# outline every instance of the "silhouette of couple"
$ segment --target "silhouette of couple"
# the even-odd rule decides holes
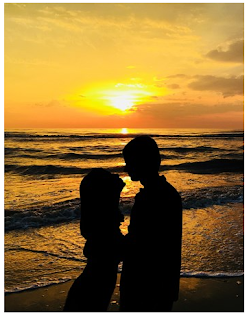
[[[118,262],[123,261],[123,265],[120,286],[120,311],[159,312],[171,311],[174,301],[178,300],[181,259],[182,210],[181,199],[177,191],[166,180],[164,176],[159,176],[159,169],[161,160],[158,146],[154,140],[148,136],[139,136],[132,140],[124,147],[123,154],[126,165],[126,171],[133,181],[139,181],[144,186],[136,196],[134,205],[131,212],[127,236],[123,236],[118,228],[123,220],[123,216],[119,210],[119,202],[120,194],[125,184],[119,176],[102,169],[94,169],[82,180],[80,188],[81,206],[81,216],[80,227],[82,236],[86,239],[84,254],[87,258],[87,264],[83,272],[75,281],[69,291],[65,306],[63,311],[93,312],[106,311],[116,284]]]

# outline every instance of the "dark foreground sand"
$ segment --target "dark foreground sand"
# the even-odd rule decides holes
[[[244,277],[235,277],[233,278],[181,278],[180,291],[180,296],[178,301],[173,305],[173,311],[178,312],[244,312]],[[66,283],[27,291],[18,293],[5,294],[5,311],[10,312],[60,312],[63,308],[67,293],[73,281],[70,281]],[[109,309],[109,311],[118,311],[119,305],[119,287],[120,275],[118,275],[117,285],[112,297]]]

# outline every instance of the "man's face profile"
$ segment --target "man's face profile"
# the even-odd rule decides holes
[[[125,159],[126,164],[125,167],[125,172],[127,172],[130,177],[132,181],[139,181],[140,179],[139,175],[139,171],[135,162],[136,161],[130,161],[132,160]]]

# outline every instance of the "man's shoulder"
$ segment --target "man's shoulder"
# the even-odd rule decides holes
[[[173,185],[166,181],[166,184],[165,189],[173,195],[171,196],[179,197],[180,199],[180,195],[179,193],[175,188]]]
[[[173,185],[172,185],[168,182],[164,176],[160,176],[160,179],[158,184],[154,186],[154,188],[147,189],[141,188],[139,192],[136,194],[135,199],[136,202],[143,201],[147,199],[148,200],[151,198],[167,198],[176,200],[181,201],[181,199],[180,195]]]
[[[161,188],[160,188],[162,192],[167,194],[168,195],[173,197],[180,198],[180,195],[174,186],[168,182],[164,176],[160,176],[161,182]]]
[[[139,192],[135,195],[135,201],[139,201],[139,200],[144,198],[145,196],[145,192],[143,188],[141,188]]]

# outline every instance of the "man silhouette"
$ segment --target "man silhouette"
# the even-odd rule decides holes
[[[148,136],[139,136],[128,143],[123,150],[123,154],[126,164],[126,170],[133,181],[140,181],[144,188],[136,195],[134,205],[131,212],[130,223],[125,241],[126,248],[124,255],[120,289],[120,311],[138,311],[142,312],[147,311],[171,311],[174,302],[178,299],[181,260],[182,211],[181,199],[177,191],[166,180],[164,176],[159,176],[159,170],[161,159],[158,146],[154,140]]]

